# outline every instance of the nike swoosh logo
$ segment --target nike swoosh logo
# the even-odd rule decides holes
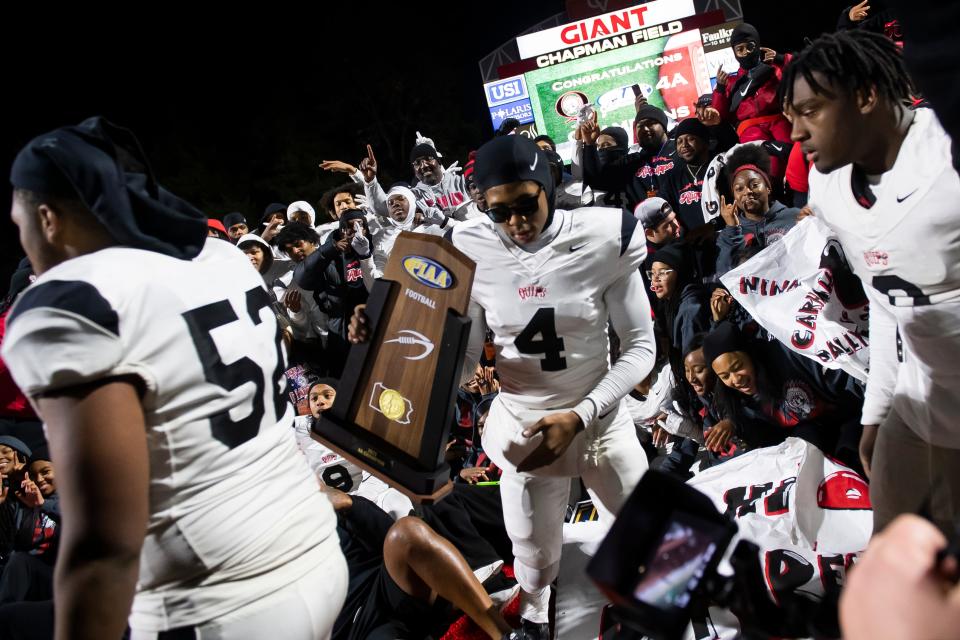
[[[784,149],[781,145],[771,143],[770,145],[775,151],[780,152]]]
[[[574,252],[577,251],[587,245],[590,242],[586,242],[578,245],[573,245],[569,247],[570,252]]]
[[[898,196],[897,199],[897,203],[901,203],[910,197],[919,190],[915,188],[915,190],[904,196]]]
[[[539,156],[537,155],[536,154],[533,162],[530,166],[530,171],[534,171],[538,162]]]
[[[752,77],[748,82],[748,83],[741,92],[740,91],[741,96],[746,97],[748,91],[752,84]]]

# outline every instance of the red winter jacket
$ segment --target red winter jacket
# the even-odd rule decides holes
[[[27,399],[15,383],[5,362],[0,357],[0,418],[36,419],[37,417]],[[0,317],[0,344],[2,344],[8,312],[4,312]]]
[[[777,100],[777,93],[783,74],[784,69],[792,59],[792,55],[788,53],[778,57],[768,64],[774,68],[774,74],[752,95],[743,99],[740,103],[735,113],[730,113],[731,95],[733,87],[744,72],[743,68],[729,75],[726,85],[715,87],[712,97],[712,107],[717,109],[722,120],[732,123],[735,128],[739,123],[749,119],[780,114],[783,110]]]

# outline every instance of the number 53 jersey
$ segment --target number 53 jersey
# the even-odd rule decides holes
[[[18,384],[28,397],[102,379],[130,375],[142,381],[150,465],[149,518],[130,626],[155,631],[205,622],[264,596],[318,567],[339,552],[333,512],[294,441],[292,409],[283,394],[285,360],[270,299],[260,276],[235,246],[211,239],[194,261],[179,260],[158,253],[127,248],[110,248],[66,261],[46,272],[22,294],[10,314],[2,353]]]
[[[497,351],[497,369],[501,379],[501,393],[514,402],[536,409],[566,409],[580,402],[598,383],[609,369],[608,306],[604,296],[612,284],[635,273],[646,255],[645,235],[631,214],[612,208],[588,207],[570,211],[556,210],[552,226],[560,225],[551,242],[534,252],[525,251],[500,232],[486,217],[457,225],[452,232],[453,244],[476,262],[471,304],[481,307],[487,326],[492,330]]]

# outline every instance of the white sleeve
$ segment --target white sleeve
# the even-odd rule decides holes
[[[2,347],[2,355],[17,386],[29,397],[113,376],[132,374],[138,375],[151,387],[153,382],[136,364],[125,362],[125,349],[119,333],[123,330],[135,335],[138,329],[132,322],[121,323],[118,314],[96,288],[84,281],[54,280],[34,285],[25,291],[8,315]]]
[[[358,168],[354,173],[349,176],[351,180],[355,183],[360,184],[364,184],[365,180],[362,172]]]
[[[703,431],[691,420],[680,413],[672,404],[665,409],[667,416],[666,420],[662,423],[665,430],[672,435],[691,439],[699,443],[704,443]]]
[[[285,312],[295,339],[302,340],[307,339],[310,335],[310,320],[305,299],[309,297],[312,301],[312,293],[301,289],[301,309],[297,312],[290,310],[284,303],[284,298],[288,290],[297,286],[286,281],[287,286],[276,286],[284,284],[285,278],[278,278],[271,287],[280,307]],[[289,279],[292,281],[292,273]]]
[[[582,181],[583,177],[582,160],[582,155],[583,143],[579,140],[575,142],[575,147],[572,155],[571,164],[571,174],[575,180]]]
[[[468,316],[471,320],[471,324],[469,337],[460,378],[461,385],[473,378],[480,358],[487,329],[484,311],[481,306],[471,301],[468,308]]]
[[[599,416],[605,415],[615,408],[622,398],[626,395],[649,374],[655,362],[655,343],[649,303],[640,272],[634,268],[612,284],[606,291],[603,297],[609,311],[610,319],[621,341],[621,356],[595,387],[573,410],[581,419],[586,428]]]
[[[294,338],[300,340],[304,340],[308,338],[310,334],[309,319],[305,308],[301,305],[301,310],[295,313],[287,308],[287,315]]]
[[[365,194],[369,204],[376,215],[385,217],[388,215],[387,198],[376,176],[371,182],[363,182]]]
[[[868,285],[864,285],[864,289],[869,299],[869,328],[870,348],[869,369],[864,402],[862,412],[861,423],[867,425],[879,425],[886,418],[891,406],[899,364],[897,353],[897,321],[895,315],[889,310],[886,297]]]
[[[382,277],[382,272],[377,268],[371,253],[371,256],[360,261],[363,280],[365,286],[368,292],[372,289],[375,280]]]

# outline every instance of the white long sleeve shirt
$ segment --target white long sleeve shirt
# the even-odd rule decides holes
[[[851,188],[851,164],[826,175],[812,169],[810,177],[811,205],[817,215],[836,232],[853,271],[860,277],[870,301],[870,368],[862,417],[863,424],[880,424],[893,409],[920,438],[935,445],[960,449],[960,267],[960,178],[952,166],[951,141],[930,109],[918,109],[892,169],[873,180],[876,201],[869,209],[859,204]]]

